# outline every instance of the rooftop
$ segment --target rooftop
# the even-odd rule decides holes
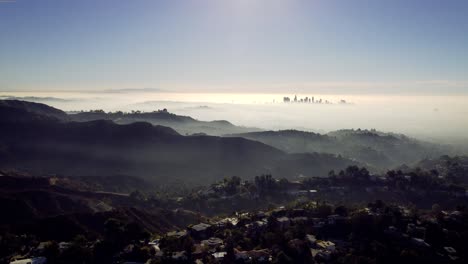
[[[203,231],[211,227],[211,225],[204,223],[200,223],[196,225],[193,225],[191,228],[191,229],[197,231]]]

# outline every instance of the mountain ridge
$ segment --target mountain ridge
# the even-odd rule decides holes
[[[27,118],[22,121],[13,121],[15,117],[10,115],[12,119],[0,121],[5,130],[0,136],[0,150],[5,158],[0,161],[0,166],[4,168],[16,168],[37,174],[57,173],[74,176],[87,175],[91,176],[120,174],[138,176],[156,183],[172,183],[199,184],[212,182],[224,177],[236,175],[248,178],[267,173],[278,174],[282,177],[293,178],[299,175],[324,176],[332,169],[339,169],[357,163],[343,158],[319,154],[311,156],[290,156],[277,148],[255,141],[239,137],[222,137],[198,135],[194,136],[182,136],[172,129],[162,126],[156,126],[143,122],[121,125],[109,120],[98,120],[86,122],[70,122],[53,119],[38,119],[33,122]],[[33,117],[42,115],[25,112]],[[318,166],[309,166],[314,163]]]
[[[318,152],[339,155],[356,160],[369,166],[384,169],[389,169],[405,163],[410,164],[428,157],[437,157],[450,151],[449,146],[444,146],[430,143],[410,138],[402,134],[380,132],[375,130],[347,129],[343,129],[323,134],[294,130],[265,131],[225,135],[226,136],[242,137],[261,142],[278,148],[288,153],[297,153]]]

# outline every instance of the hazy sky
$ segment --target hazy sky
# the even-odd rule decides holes
[[[468,93],[468,0],[394,0],[390,1],[364,0],[323,1],[313,0],[214,0],[210,1],[192,0],[78,0],[74,1],[24,0],[0,0],[0,91],[37,90],[75,90],[137,88],[154,88],[184,91],[274,92],[291,91],[353,93]]]

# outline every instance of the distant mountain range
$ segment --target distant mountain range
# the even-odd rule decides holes
[[[17,121],[28,121],[21,119],[16,121],[16,118],[20,117],[28,119],[53,119],[68,120],[68,115],[63,111],[49,106],[45,104],[18,100],[0,100],[0,109],[2,112],[2,121],[8,120],[12,122]]]
[[[161,110],[150,112],[142,112],[136,111],[128,113],[120,112],[107,113],[103,111],[93,111],[73,113],[68,116],[71,120],[83,122],[83,121],[104,120],[111,120],[118,124],[128,124],[136,122],[147,122],[156,125],[169,126],[181,134],[185,135],[194,134],[220,135],[228,133],[242,133],[246,132],[259,131],[259,129],[236,126],[229,122],[224,120],[208,121],[200,121],[188,116],[182,116],[171,113],[164,109]]]
[[[275,147],[289,153],[304,153],[311,152],[328,153],[338,155],[355,160],[363,164],[376,168],[387,169],[404,164],[412,164],[422,159],[436,157],[446,154],[452,154],[453,150],[450,146],[439,145],[418,140],[399,134],[389,133],[385,133],[374,130],[340,130],[324,134],[292,130],[268,131],[235,134],[227,136],[241,137],[261,142]]]
[[[269,172],[277,177],[293,178],[301,175],[308,176],[326,176],[330,169],[341,169],[358,163],[348,159],[329,154],[289,154],[268,145],[240,137],[190,136],[182,136],[173,129],[165,126],[155,126],[145,122],[136,122],[121,126],[110,120],[101,120],[99,112],[92,118],[87,114],[68,115],[62,111],[43,104],[14,101],[0,101],[0,108],[2,132],[0,136],[0,155],[5,158],[0,159],[0,168],[16,168],[38,174],[60,174],[74,176],[93,176],[122,174],[142,177],[154,183],[206,184],[227,176],[235,175],[248,178]],[[187,117],[179,117],[162,111],[148,114],[173,120],[191,120]],[[86,120],[100,119],[93,121]]]

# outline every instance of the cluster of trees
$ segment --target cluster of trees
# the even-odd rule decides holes
[[[139,110],[132,110],[129,112],[118,111],[112,112],[105,112],[104,110],[100,109],[85,111],[82,110],[77,113],[84,114],[88,113],[91,114],[106,114],[120,116],[131,114],[153,113],[169,113],[167,109],[165,107],[164,109],[160,109],[156,111],[148,112],[143,112]]]
[[[370,174],[368,170],[364,167],[360,167],[353,165],[354,166],[349,166],[344,170],[340,170],[338,174],[336,174],[334,170],[331,170],[328,175],[330,179],[339,179],[348,184],[353,185],[358,185],[369,180],[370,176]]]

